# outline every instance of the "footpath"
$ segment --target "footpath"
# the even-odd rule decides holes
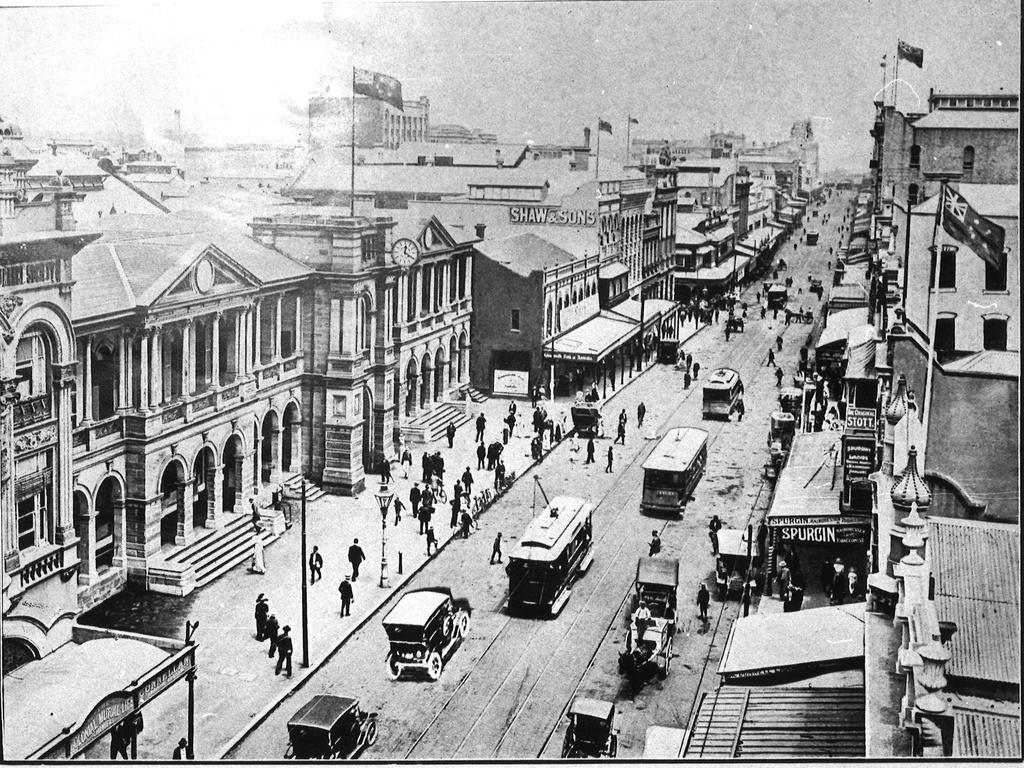
[[[480,412],[486,417],[485,445],[500,439],[510,399],[498,398],[468,405],[472,421],[458,430],[450,450],[445,439],[429,445],[410,445],[414,463],[406,479],[403,467],[394,466],[390,488],[406,508],[396,526],[393,502],[385,524],[389,587],[380,587],[382,536],[381,515],[373,495],[379,489],[379,475],[367,475],[365,491],[355,497],[326,496],[307,504],[307,553],[316,545],[323,557],[323,578],[308,587],[308,631],[309,667],[302,667],[301,584],[310,574],[302,561],[300,527],[296,516],[291,527],[265,551],[266,574],[250,573],[247,562],[183,599],[151,593],[127,593],[96,621],[112,633],[125,632],[183,638],[185,621],[199,622],[195,695],[195,757],[200,760],[220,759],[319,668],[428,562],[426,540],[410,510],[409,491],[420,479],[423,450],[440,452],[445,462],[445,490],[449,493],[467,466],[474,476],[473,495],[493,486],[494,472],[476,469],[475,419]],[[187,686],[179,683],[145,708],[145,727],[138,737],[138,759],[166,760],[181,737],[187,734]],[[281,625],[290,627],[295,649],[292,676],[275,675],[275,661],[268,657],[269,643],[255,640],[254,605],[261,592]],[[501,455],[508,472],[520,477],[535,463],[530,454],[532,411],[529,401],[517,400],[517,427]],[[355,582],[351,616],[341,618],[338,585],[352,571],[347,559],[347,550],[356,538],[367,557]],[[432,522],[441,553],[458,530],[450,528],[450,504],[436,504]],[[563,414],[571,430],[570,397],[542,403],[557,424]],[[608,408],[617,394],[655,365],[653,358],[642,371],[628,374],[601,405]],[[94,759],[108,759],[108,739],[102,739],[83,756]],[[684,325],[683,342],[695,336],[702,328],[689,323]],[[610,424],[615,413],[606,411]]]

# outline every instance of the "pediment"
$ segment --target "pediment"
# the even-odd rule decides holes
[[[152,305],[176,304],[182,301],[200,301],[219,296],[224,296],[247,291],[260,286],[258,281],[214,246],[209,245],[183,263],[180,272],[172,277],[168,286],[156,299]]]
[[[433,215],[427,222],[417,239],[425,252],[451,249],[459,244],[456,240],[442,223]]]

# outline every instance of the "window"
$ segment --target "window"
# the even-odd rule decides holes
[[[1007,318],[984,318],[983,323],[983,348],[986,350],[994,350],[1005,351],[1007,343]]]
[[[40,332],[25,334],[19,342],[16,353],[15,372],[18,393],[24,398],[32,397],[44,394],[49,391],[51,355],[48,339]]]
[[[945,352],[955,350],[955,317],[945,316],[947,317],[938,317],[936,321],[935,340],[935,350],[938,352]]]
[[[512,331],[518,332],[521,330],[520,323],[520,309],[512,309],[511,311],[510,326]]]
[[[909,165],[910,169],[920,169],[920,159],[921,147],[915,144],[910,147],[910,152]]]
[[[938,281],[938,288],[943,289],[954,289],[956,286],[956,247],[943,247],[940,258],[940,263]]]
[[[962,181],[967,182],[972,182],[973,174],[975,159],[975,151],[973,146],[968,145],[963,149]]]
[[[985,291],[1005,291],[1007,287],[1007,261],[1006,254],[1004,253],[998,255],[999,264],[996,267],[987,261],[985,263]]]
[[[919,186],[916,184],[910,184],[908,187],[908,204],[911,206],[918,204]]]

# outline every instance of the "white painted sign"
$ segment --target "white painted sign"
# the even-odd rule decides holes
[[[494,369],[492,391],[493,395],[504,395],[527,396],[529,392],[529,371]]]

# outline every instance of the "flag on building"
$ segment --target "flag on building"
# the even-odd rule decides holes
[[[599,132],[602,131],[612,134],[612,127],[610,123],[599,118],[598,123],[598,128]]]
[[[397,79],[384,74],[357,68],[353,68],[353,90],[354,94],[362,95],[389,103],[399,110],[403,110],[403,102],[401,84]]]
[[[902,40],[898,42],[898,57],[914,64],[920,68],[923,67],[923,49],[912,46]]]
[[[639,120],[630,116],[629,119],[629,123],[632,124],[639,124]],[[610,129],[609,127],[609,131],[610,133]]]
[[[1001,226],[981,215],[971,207],[966,199],[958,191],[943,185],[940,213],[943,228],[947,234],[969,247],[981,258],[994,267],[999,268],[1004,249],[1005,231]]]

